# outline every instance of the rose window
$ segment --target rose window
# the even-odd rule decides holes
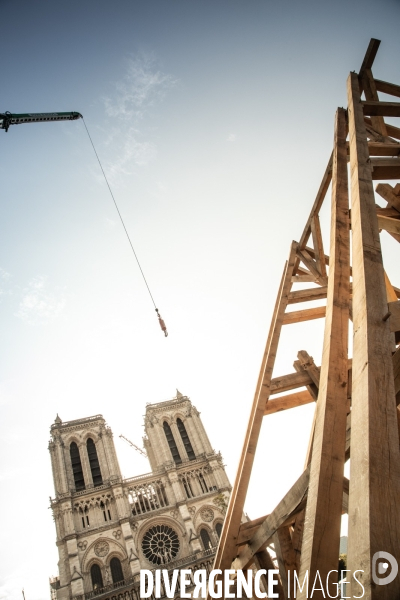
[[[177,555],[180,547],[178,535],[172,528],[166,525],[157,525],[150,528],[145,534],[142,541],[142,549],[146,559],[155,565],[166,564],[172,561]]]

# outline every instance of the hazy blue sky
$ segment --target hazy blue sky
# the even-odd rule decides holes
[[[0,599],[20,599],[23,586],[28,600],[49,598],[48,577],[57,573],[55,533],[47,498],[54,493],[47,447],[49,428],[58,411],[63,421],[102,413],[112,428],[125,477],[150,470],[144,459],[119,440],[120,432],[140,445],[145,404],[172,398],[177,387],[198,406],[214,447],[221,450],[233,482],[281,272],[292,240],[299,238],[331,151],[335,108],[346,105],[346,79],[350,70],[358,70],[371,36],[383,40],[373,70],[378,78],[400,83],[400,0],[361,1],[179,0],[0,1],[2,30],[0,41],[2,91],[0,112],[80,111],[84,115],[159,308],[171,334],[165,340],[98,167],[82,122],[21,125],[0,132],[1,224],[0,287],[1,493]],[[271,416],[264,425],[255,468],[259,484],[253,486],[246,508],[252,518],[269,513],[301,471],[312,417],[311,405],[290,414]],[[305,349],[320,362],[322,324],[314,322],[285,331],[275,374],[290,372],[298,350]]]

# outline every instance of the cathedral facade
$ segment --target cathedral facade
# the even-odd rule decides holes
[[[126,479],[122,479],[111,430],[101,415],[65,422],[57,417],[51,428],[51,439],[49,445],[56,497],[50,501],[56,528],[59,557],[59,575],[51,580],[52,597],[57,600],[78,600],[124,598],[137,599],[140,569],[210,568],[216,549],[231,488],[222,463],[221,455],[213,450],[198,412],[188,397],[178,393],[172,400],[146,405],[144,446],[151,466],[151,473]]]

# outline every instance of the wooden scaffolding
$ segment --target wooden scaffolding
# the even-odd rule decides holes
[[[350,571],[350,597],[360,597],[363,589],[351,579],[354,571],[365,590],[363,599],[400,599],[400,576],[382,586],[382,569],[375,575],[383,551],[391,554],[400,564],[400,453],[399,449],[400,397],[400,290],[392,285],[383,267],[380,233],[384,230],[400,243],[400,184],[379,183],[375,189],[383,208],[376,203],[373,181],[400,180],[400,129],[384,121],[384,117],[400,117],[400,102],[380,101],[378,92],[400,98],[400,86],[373,78],[371,68],[381,41],[372,38],[359,73],[351,72],[347,81],[348,109],[340,108],[336,111],[333,150],[310,214],[299,242],[293,242],[284,269],[264,354],[239,465],[214,565],[214,569],[276,569],[267,547],[273,544],[279,569],[279,599],[293,598],[293,578],[289,580],[288,573],[296,570],[300,583],[308,571],[311,590],[318,571],[324,588],[328,572],[338,569],[341,515],[349,512],[347,567]],[[270,515],[242,524],[241,520],[262,422],[267,415],[315,401],[315,413],[304,471]],[[299,351],[293,373],[272,377],[282,326],[325,317],[322,359],[319,368],[305,351]],[[330,253],[325,254],[318,214],[331,184],[331,205]],[[325,298],[326,306],[289,311],[290,305]],[[349,359],[348,346],[349,318],[353,323],[353,356]],[[344,467],[351,454],[350,479],[344,478]],[[383,566],[388,575],[395,573],[395,565],[389,562]],[[326,598],[326,591],[315,589],[312,598]],[[297,597],[307,597],[304,587]],[[302,388],[285,395],[281,393]]]

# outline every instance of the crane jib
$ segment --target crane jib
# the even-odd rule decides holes
[[[75,120],[83,117],[79,112],[38,113],[31,113],[15,114],[8,112],[4,113],[0,113],[0,128],[4,129],[7,131],[10,125],[17,124],[37,122],[55,121],[64,120]]]

